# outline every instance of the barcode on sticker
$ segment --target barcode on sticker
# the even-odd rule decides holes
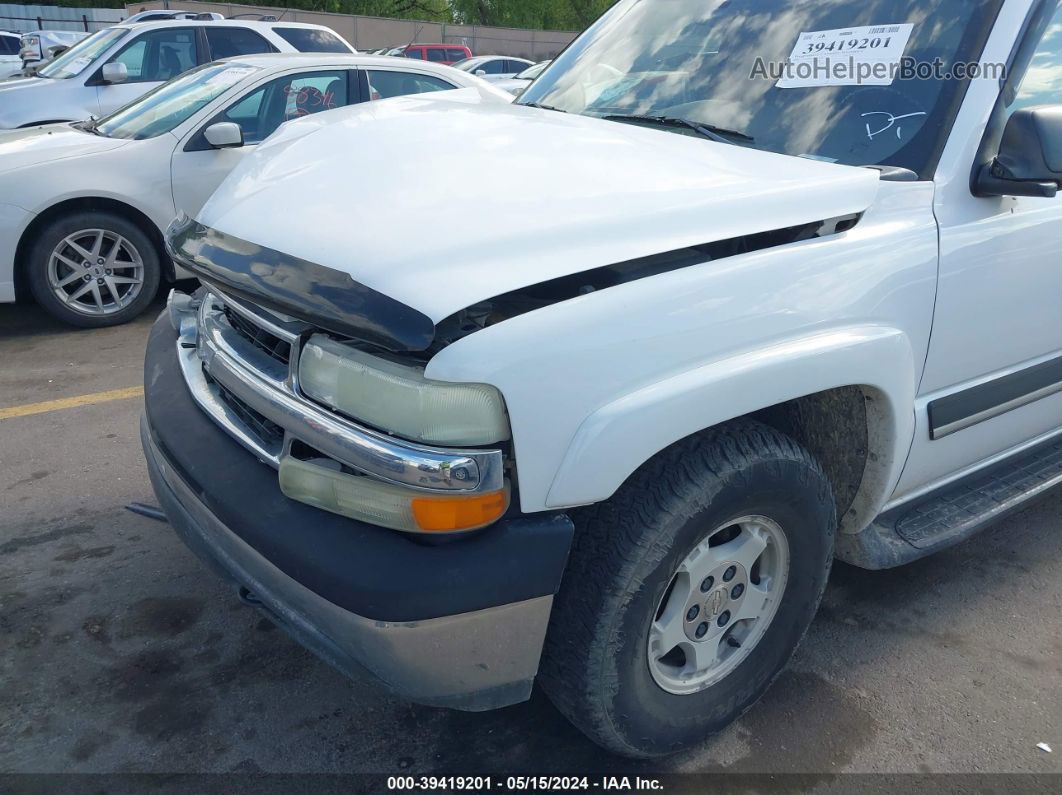
[[[887,34],[885,33],[892,34],[899,33],[901,28],[898,26],[887,26],[883,27],[878,27],[870,28],[867,35]]]

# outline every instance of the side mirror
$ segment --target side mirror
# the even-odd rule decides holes
[[[482,69],[478,69],[475,71],[475,75],[478,76],[482,77],[486,75],[487,74],[486,70]]]
[[[111,62],[103,65],[102,70],[102,79],[105,84],[118,84],[125,83],[128,79],[128,70],[125,64],[120,62]]]
[[[242,147],[244,144],[242,130],[238,124],[231,122],[218,122],[207,127],[204,132],[205,139],[215,149]]]
[[[997,157],[990,163],[982,166],[975,181],[975,194],[979,196],[1023,196],[1049,198],[1056,196],[1062,181],[1062,105],[1023,108],[1014,112],[1005,127]]]

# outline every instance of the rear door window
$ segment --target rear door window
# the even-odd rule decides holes
[[[494,75],[506,73],[505,63],[507,62],[502,59],[492,59],[478,65],[474,71],[484,70],[489,75]]]
[[[445,48],[427,48],[427,61],[440,62],[447,60],[447,52]]]
[[[211,53],[212,60],[259,53],[276,52],[276,48],[258,33],[247,28],[233,27],[208,27],[205,30]]]
[[[433,76],[407,72],[366,70],[369,90],[369,99],[374,100],[444,90],[450,90],[456,87],[448,82]]]
[[[350,48],[338,36],[326,30],[297,28],[277,28],[272,29],[297,50],[303,52],[350,53]]]
[[[463,49],[447,49],[447,60],[451,62],[456,62],[469,57],[468,53]]]

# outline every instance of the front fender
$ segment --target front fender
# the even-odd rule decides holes
[[[549,508],[589,504],[608,499],[630,475],[648,459],[671,444],[694,433],[757,410],[822,391],[845,386],[866,386],[885,399],[875,412],[887,426],[872,437],[872,452],[876,454],[873,494],[862,495],[862,513],[874,516],[894,487],[902,469],[914,432],[913,404],[918,372],[908,336],[897,329],[879,326],[855,326],[826,330],[787,340],[705,364],[626,394],[591,413],[578,429],[549,490],[546,503]]]

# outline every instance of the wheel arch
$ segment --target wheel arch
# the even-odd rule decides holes
[[[149,238],[157,251],[164,281],[174,281],[174,267],[166,252],[161,230],[146,214],[129,204],[113,198],[94,196],[72,197],[58,202],[39,212],[23,231],[16,248],[14,275],[16,294],[20,296],[28,295],[27,270],[29,266],[28,255],[36,237],[47,225],[63,215],[80,211],[107,211],[119,215],[138,226]]]
[[[589,504],[608,499],[628,477],[668,446],[709,429],[741,418],[753,418],[792,436],[818,458],[833,486],[841,532],[858,532],[878,514],[897,483],[913,439],[916,369],[911,346],[902,331],[880,327],[837,329],[793,340],[703,366],[627,394],[591,414],[580,426],[550,487],[546,502],[549,509]]]

